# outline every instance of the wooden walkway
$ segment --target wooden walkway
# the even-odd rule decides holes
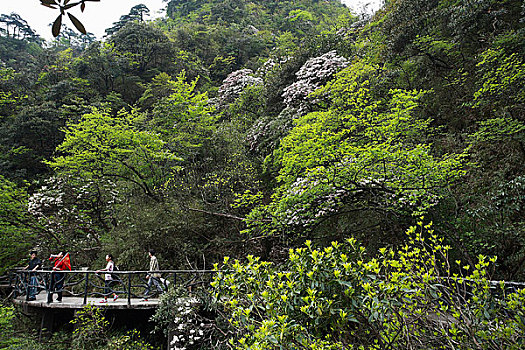
[[[115,275],[113,284],[105,285],[104,274],[99,274],[95,271],[85,270],[78,270],[54,272],[49,270],[38,270],[30,273],[26,270],[20,269],[14,269],[5,279],[11,287],[12,302],[30,312],[44,313],[48,312],[73,311],[81,309],[86,305],[91,305],[109,310],[121,310],[154,311],[159,305],[158,293],[166,291],[170,288],[183,288],[189,291],[205,288],[209,285],[214,272],[209,270],[167,270],[145,271],[112,271],[111,276]],[[35,288],[38,292],[35,301],[28,301],[26,297],[31,288]],[[62,302],[56,302],[58,289],[64,292]],[[148,289],[151,293],[147,301],[142,301],[141,297]],[[52,303],[47,303],[48,293],[51,289],[54,293]],[[101,303],[104,293],[109,296],[107,303]],[[115,302],[111,296],[114,292],[120,297]],[[149,279],[145,278],[152,274],[159,275]],[[31,283],[35,283],[35,287],[31,287]]]
[[[61,303],[54,300],[52,303],[47,303],[47,295],[44,293],[40,293],[35,301],[27,301],[24,295],[13,299],[13,303],[20,306],[27,307],[51,309],[81,309],[85,306],[83,297],[78,297],[64,296]],[[120,298],[116,301],[114,301],[109,297],[107,303],[99,303],[103,299],[101,298],[88,297],[87,300],[87,304],[102,308],[118,310],[123,309],[155,309],[159,304],[159,298],[148,299],[148,301],[143,301],[139,298],[131,298],[131,302],[129,306],[127,298]],[[56,295],[54,295],[54,299],[56,299]]]

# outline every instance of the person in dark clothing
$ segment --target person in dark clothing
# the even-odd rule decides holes
[[[37,256],[37,251],[31,251],[30,254],[31,258],[28,264],[25,269],[30,271],[29,276],[29,284],[27,300],[30,301],[36,300],[38,281],[37,276],[35,272],[38,268],[41,268],[42,264],[41,260]]]

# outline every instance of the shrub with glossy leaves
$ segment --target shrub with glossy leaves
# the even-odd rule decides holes
[[[462,266],[461,262],[451,263],[448,258],[448,248],[433,232],[431,225],[424,226],[422,222],[408,230],[408,242],[398,250],[382,248],[375,258],[370,258],[354,238],[341,243],[334,242],[326,248],[315,248],[309,240],[304,247],[290,250],[289,257],[283,267],[250,256],[245,263],[225,259],[212,285],[215,289],[215,297],[228,319],[231,333],[230,344],[237,349],[267,349],[290,348],[319,349],[448,349],[452,348],[519,349],[524,343],[525,289],[509,292],[501,285],[490,283],[489,269],[496,259],[479,256],[476,266]],[[451,265],[458,264],[456,274]]]

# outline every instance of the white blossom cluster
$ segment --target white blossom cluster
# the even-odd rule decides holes
[[[344,202],[344,198],[348,196],[349,192],[345,189],[341,188],[336,188],[332,185],[326,184],[322,185],[318,179],[313,179],[306,177],[299,177],[290,187],[287,192],[286,197],[294,197],[301,201],[301,197],[310,195],[308,192],[321,190],[320,193],[315,193],[316,197],[312,203],[301,205],[294,205],[290,208],[284,211],[283,216],[283,221],[289,225],[299,225],[305,227],[315,223],[321,218],[327,215],[336,213]],[[317,186],[326,186],[326,188],[320,189],[316,189]]]
[[[68,229],[75,230],[75,227],[93,227],[95,224],[89,214],[95,196],[99,201],[97,188],[105,187],[104,203],[106,207],[112,206],[116,201],[118,196],[118,192],[114,183],[108,183],[104,185],[87,182],[81,185],[75,186],[69,183],[67,178],[63,177],[51,177],[45,181],[44,185],[37,191],[28,198],[28,212],[32,215],[50,232],[62,232]],[[88,235],[87,239],[93,238]]]
[[[337,54],[335,49],[318,57],[309,59],[300,69],[296,74],[297,81],[285,88],[283,92],[282,96],[287,107],[297,109],[299,114],[304,114],[308,109],[308,95],[325,83],[336,73],[350,64],[347,59]]]
[[[350,194],[355,195],[373,191],[374,195],[379,196],[389,204],[395,207],[403,197],[399,198],[397,194],[383,190],[385,179],[380,177],[378,178],[366,177],[355,180],[355,182],[346,182],[337,186],[332,183],[328,183],[326,178],[320,179],[319,176],[304,176],[302,177],[297,177],[285,192],[284,198],[294,198],[295,202],[282,213],[282,221],[289,225],[296,225],[305,227],[314,224],[324,217],[337,213],[347,200]],[[355,159],[348,157],[340,162],[339,167],[349,166]],[[415,199],[414,194],[406,193],[413,200]]]
[[[196,315],[191,302],[184,299],[178,299],[175,307],[178,315],[173,320],[174,333],[170,341],[170,349],[175,350],[186,350],[191,349],[191,347],[198,344],[204,338],[204,329],[206,325],[203,323],[198,323],[196,319]]]
[[[286,56],[278,59],[276,58],[271,58],[265,61],[261,67],[257,70],[256,75],[260,77],[264,77],[268,75],[269,73],[273,72],[279,68],[284,64],[290,60],[291,58],[290,56]]]
[[[234,101],[247,87],[255,85],[260,85],[263,83],[263,79],[255,76],[253,71],[249,69],[242,69],[233,72],[229,74],[220,87],[218,91],[218,103],[220,106],[224,106]]]
[[[250,151],[255,151],[267,154],[271,153],[272,149],[267,149],[269,145],[275,145],[282,136],[287,134],[293,127],[293,119],[295,111],[287,108],[285,108],[279,115],[277,118],[261,118],[256,121],[246,136],[247,141],[250,146]]]
[[[32,215],[36,217],[41,217],[45,215],[45,213],[55,208],[61,207],[63,203],[63,199],[66,193],[57,189],[49,189],[48,186],[42,186],[39,192],[34,193],[33,195],[29,197],[28,204],[28,212]]]

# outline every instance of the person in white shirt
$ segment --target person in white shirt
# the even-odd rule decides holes
[[[105,282],[104,295],[104,299],[99,302],[102,303],[107,303],[107,299],[108,295],[112,294],[113,296],[113,301],[116,301],[118,299],[118,295],[116,293],[112,292],[111,286],[113,282],[115,282],[111,273],[112,272],[115,270],[115,264],[113,260],[113,256],[111,254],[107,254],[106,259],[107,263],[106,268],[95,271],[98,273],[105,271],[110,272],[110,273],[106,273],[104,278]]]

